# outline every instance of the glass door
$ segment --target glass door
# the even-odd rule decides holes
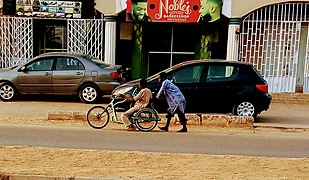
[[[146,47],[148,51],[148,75],[152,75],[158,72],[174,65],[181,62],[194,59],[196,45],[199,43],[200,36],[197,30],[197,25],[193,24],[178,24],[158,23],[153,23],[146,28]]]
[[[41,48],[41,52],[39,53],[56,52],[63,52],[67,51],[67,28],[62,26],[46,26],[45,28],[44,35],[44,39]]]

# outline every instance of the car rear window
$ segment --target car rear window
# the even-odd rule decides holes
[[[105,68],[110,66],[110,64],[106,63],[101,60],[97,58],[87,54],[88,55],[84,55],[83,58],[87,59],[93,62],[97,65],[102,68]]]
[[[242,81],[255,82],[257,83],[265,81],[263,79],[263,78],[257,70],[252,66],[242,66],[240,69],[239,74],[237,80]]]

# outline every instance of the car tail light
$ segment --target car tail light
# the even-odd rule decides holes
[[[120,78],[120,74],[117,72],[111,72],[110,75],[115,79],[119,79]]]
[[[257,84],[256,87],[260,90],[265,93],[268,93],[268,85],[266,84]]]

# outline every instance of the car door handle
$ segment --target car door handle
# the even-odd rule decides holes
[[[46,76],[52,75],[52,73],[50,72],[46,72]]]
[[[76,75],[82,75],[84,73],[80,72],[76,72]]]

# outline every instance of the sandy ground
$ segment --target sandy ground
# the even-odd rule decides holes
[[[295,179],[302,180],[309,179],[309,158],[277,158],[246,156],[222,155],[192,154],[163,153],[141,152],[130,152],[95,150],[64,149],[36,147],[14,146],[0,146],[0,174],[13,174],[42,176],[89,177],[104,179],[211,179],[263,179],[276,180]],[[10,124],[14,123],[25,124],[60,126],[87,126],[86,122],[74,121],[47,121],[46,115],[48,110],[69,110],[70,108],[86,110],[92,106],[80,103],[67,103],[29,102],[18,102],[6,103],[0,102],[0,124]],[[222,129],[198,127],[189,127],[189,131],[199,131],[208,130],[219,131],[245,131],[249,129]],[[295,133],[303,133],[308,136],[308,131],[286,132],[281,130],[259,129],[259,133]],[[108,128],[120,128],[115,126],[109,125]],[[171,128],[180,128],[175,126]]]

